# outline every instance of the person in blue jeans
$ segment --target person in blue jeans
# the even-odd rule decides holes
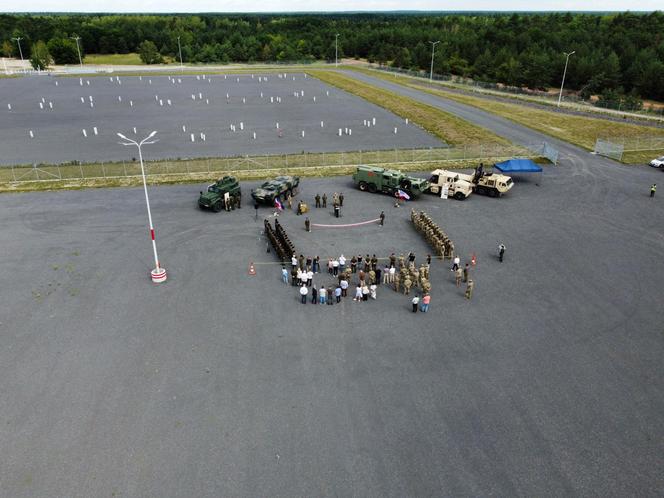
[[[320,304],[325,304],[326,302],[326,296],[327,292],[324,286],[322,286],[319,291],[319,294]]]
[[[302,304],[306,304],[307,302],[308,289],[306,285],[304,283],[300,288],[301,300]]]
[[[282,275],[282,282],[286,284],[288,284],[288,279],[289,275],[287,270],[284,265],[283,267],[282,265],[281,277]]]

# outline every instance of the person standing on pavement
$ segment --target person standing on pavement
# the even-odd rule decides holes
[[[455,277],[456,287],[460,287],[463,275],[463,271],[460,267],[457,267],[456,271],[455,269]]]
[[[310,270],[306,272],[307,278],[307,286],[310,287],[312,286],[313,282],[313,271]]]
[[[318,295],[317,290],[315,286],[313,286],[311,291],[312,293],[312,299],[311,303],[313,304],[317,304],[318,302]]]
[[[315,199],[315,208],[320,208],[321,206],[321,198],[319,194],[316,194]]]
[[[474,287],[474,281],[471,279],[469,279],[467,285],[465,292],[465,298],[469,300],[471,299]]]
[[[429,295],[428,293],[424,295],[422,299],[421,310],[423,312],[428,312],[430,301],[430,293]]]
[[[342,207],[343,207],[344,196],[343,193],[340,193],[339,196],[339,206]]]
[[[305,220],[305,229],[307,232],[311,232],[310,223],[310,221],[308,217],[306,217]]]
[[[288,284],[288,272],[285,266],[286,265],[282,265],[281,273],[282,277],[282,281],[283,283]]]
[[[505,251],[506,248],[504,244],[501,243],[499,246],[499,261],[502,262],[503,262],[504,255]]]
[[[384,211],[381,211],[381,212],[379,217],[380,221],[379,225],[381,226],[385,226],[384,225],[385,216]]]
[[[319,300],[320,304],[325,304],[326,302],[326,290],[324,286],[321,286],[321,287],[318,294],[319,294]]]
[[[453,261],[453,265],[452,270],[455,271],[459,268],[460,262],[460,258],[458,255],[454,257]]]
[[[655,194],[657,186],[656,184],[652,184],[650,190],[650,196],[651,198],[655,196]]]
[[[345,269],[346,265],[346,259],[343,254],[341,254],[338,261],[339,261],[339,271],[343,273]]]
[[[342,296],[345,297],[347,296],[347,290],[349,286],[349,283],[344,277],[339,284],[340,285],[342,293]]]
[[[332,287],[330,286],[328,286],[326,294],[327,294],[327,304],[329,305],[333,305],[334,303],[334,291]]]
[[[301,300],[302,304],[306,304],[307,300],[308,289],[304,283],[300,288]]]
[[[317,256],[313,259],[313,270],[315,274],[319,273],[320,269],[320,258],[321,257]]]
[[[370,292],[369,287],[365,284],[362,288],[362,300],[364,301],[368,301],[368,299]]]
[[[362,300],[362,288],[360,284],[358,284],[356,288],[355,294],[354,301],[358,301],[358,302]]]
[[[326,208],[327,204],[327,196],[325,192],[322,197],[322,207],[325,208]]]
[[[340,264],[338,259],[334,259],[332,262],[332,267],[333,273],[332,271],[333,276],[337,276],[338,274],[339,266]]]
[[[340,303],[341,299],[342,291],[340,284],[335,288],[335,294],[336,302],[339,303]]]
[[[469,273],[470,267],[468,263],[466,263],[464,268],[463,271],[463,282],[466,283],[468,282]]]
[[[370,293],[370,297],[374,300],[378,299],[377,298],[377,286],[376,284],[372,284],[369,288]]]
[[[411,301],[412,305],[412,312],[415,313],[418,311],[418,306],[420,299],[418,295],[416,294],[415,294]]]

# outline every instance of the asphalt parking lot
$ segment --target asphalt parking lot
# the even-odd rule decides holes
[[[134,76],[62,77],[42,76],[0,79],[0,164],[62,163],[72,161],[122,161],[137,154],[118,144],[117,131],[139,140],[154,130],[158,130],[159,146],[146,147],[144,154],[147,159],[165,159],[312,152],[373,150],[404,148],[440,147],[446,145],[420,128],[404,121],[386,110],[300,73],[287,73],[285,77],[259,73],[239,75]],[[373,126],[364,126],[365,121],[370,121]]]
[[[664,428],[662,294],[664,241],[661,198],[649,199],[648,186],[662,173],[619,166],[602,170],[580,163],[547,169],[540,185],[525,178],[502,200],[474,196],[463,202],[425,197],[397,210],[388,197],[355,191],[348,177],[302,180],[301,196],[312,204],[315,193],[343,191],[346,197],[340,221],[323,209],[311,212],[313,223],[360,222],[386,211],[386,226],[304,231],[303,218],[287,212],[279,216],[300,253],[322,256],[414,251],[420,260],[429,250],[409,223],[409,206],[426,210],[449,234],[464,259],[476,253],[475,292],[471,302],[454,286],[448,263],[433,264],[431,312],[412,314],[408,298],[380,287],[377,301],[326,306],[301,305],[295,288],[280,283],[280,270],[261,235],[263,208],[257,221],[246,195],[243,209],[229,213],[200,212],[194,204],[203,184],[150,189],[160,259],[169,272],[169,282],[155,287],[147,278],[152,261],[142,189],[89,190],[0,196],[0,235],[3,312],[0,318],[0,447],[0,495],[13,497],[166,496],[465,496],[658,495],[664,485],[661,471]],[[496,261],[497,243],[507,244],[505,263]],[[257,276],[246,274],[250,260],[256,262]]]

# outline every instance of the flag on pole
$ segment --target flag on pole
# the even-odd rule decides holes
[[[274,204],[277,209],[281,211],[283,211],[283,206],[279,200],[278,198],[275,198]]]
[[[399,189],[397,193],[398,193],[398,197],[401,199],[408,200],[410,200],[410,196],[405,192],[400,189]]]

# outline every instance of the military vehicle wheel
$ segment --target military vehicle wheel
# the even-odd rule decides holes
[[[213,206],[213,210],[214,212],[218,212],[222,211],[223,207],[223,203],[219,200]]]
[[[491,197],[496,197],[497,195],[497,194],[496,190],[492,189],[489,189],[488,192],[488,196]]]
[[[461,192],[456,192],[453,197],[457,200],[463,200],[466,198],[464,194]]]
[[[368,191],[371,193],[376,193],[377,189],[376,185],[372,183],[369,183],[368,186]]]
[[[366,191],[367,189],[367,183],[362,181],[359,184],[359,189],[362,191]]]
[[[487,193],[484,187],[477,187],[476,192],[477,193],[481,195],[486,195]]]

